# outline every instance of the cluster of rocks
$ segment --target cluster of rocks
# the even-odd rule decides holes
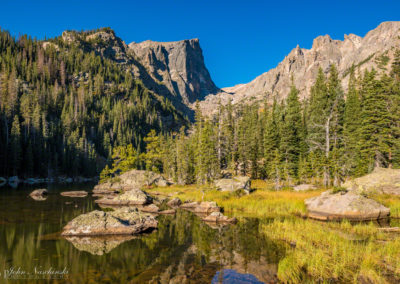
[[[400,195],[400,170],[391,169],[377,168],[371,173],[362,177],[344,183],[344,189],[336,193],[329,191],[323,193],[319,196],[304,200],[308,210],[308,217],[321,220],[334,220],[345,219],[361,221],[368,220],[376,220],[388,218],[390,214],[390,209],[372,199],[367,197],[368,194],[385,194]]]

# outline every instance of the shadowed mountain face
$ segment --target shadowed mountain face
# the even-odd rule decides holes
[[[389,72],[390,67],[395,50],[400,48],[400,22],[384,22],[375,29],[367,33],[365,37],[361,37],[353,34],[345,35],[343,41],[339,40],[333,40],[329,35],[321,36],[315,38],[311,49],[305,49],[298,46],[291,51],[276,68],[272,69],[256,78],[251,82],[223,89],[223,92],[216,95],[210,95],[200,104],[203,111],[210,113],[215,109],[215,106],[220,100],[223,105],[231,101],[235,104],[241,102],[261,101],[266,99],[270,101],[274,98],[283,99],[289,94],[291,82],[291,77],[293,76],[295,86],[300,90],[300,98],[305,98],[310,94],[310,90],[315,81],[319,67],[327,74],[331,64],[336,64],[343,86],[344,90],[347,90],[350,69],[354,64],[356,72],[362,72],[366,69],[370,70],[373,68],[380,73]]]

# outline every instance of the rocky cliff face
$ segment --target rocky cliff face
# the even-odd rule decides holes
[[[349,71],[353,64],[358,68],[355,69],[361,72],[366,69],[375,69],[381,73],[389,71],[394,51],[400,47],[400,22],[384,22],[375,29],[371,31],[363,38],[353,34],[345,35],[343,41],[331,39],[329,35],[321,36],[317,37],[314,41],[311,49],[303,49],[298,46],[291,51],[277,67],[259,76],[249,83],[223,89],[223,92],[216,95],[209,95],[201,104],[201,108],[208,113],[212,112],[218,102],[225,104],[231,101],[234,103],[266,100],[271,100],[275,97],[282,99],[288,95],[291,83],[291,77],[293,74],[295,86],[299,89],[301,98],[308,96],[311,88],[315,81],[318,70],[320,67],[327,74],[331,64],[335,64],[338,68],[339,74],[342,80],[344,90],[347,90],[349,75]]]
[[[134,42],[128,45],[119,38],[115,34],[111,29],[106,28],[95,31],[80,33],[71,31],[67,31],[62,34],[62,39],[67,43],[79,43],[83,48],[91,50],[104,57],[113,60],[126,70],[133,73],[134,77],[140,79],[148,89],[171,100],[176,107],[191,117],[192,111],[188,106],[198,100],[204,99],[206,95],[217,93],[221,91],[215,86],[205,65],[201,48],[198,39],[185,40],[173,42],[155,42],[150,40],[139,43]]]
[[[139,43],[134,43],[129,44],[129,48],[138,60],[146,69],[153,80],[159,82],[165,86],[171,94],[182,99],[185,104],[193,103],[197,100],[202,100],[206,95],[216,93],[220,90],[215,86],[205,65],[203,56],[198,39],[187,40],[172,42],[155,42],[150,40]]]

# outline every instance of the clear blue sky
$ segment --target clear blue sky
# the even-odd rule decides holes
[[[344,34],[353,33],[362,36],[383,21],[400,20],[400,0],[371,1],[367,0],[303,1],[261,1],[245,0],[241,1],[203,0],[151,0],[133,1],[72,0],[68,1],[56,0],[31,0],[27,1],[9,0],[0,0],[0,27],[10,31],[13,35],[28,34],[38,38],[58,36],[66,29],[84,30],[109,26],[127,43],[134,41],[138,42],[149,39],[157,41],[171,41],[198,37],[202,47],[206,64],[216,84],[220,87],[224,87],[247,82],[274,67],[298,44],[304,48],[310,48],[314,37],[328,33],[333,39],[343,39]]]

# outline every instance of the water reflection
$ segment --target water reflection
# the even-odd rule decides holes
[[[186,282],[201,283],[211,283],[218,271],[232,269],[241,274],[252,274],[261,282],[275,282],[276,265],[285,253],[285,244],[271,241],[260,234],[258,229],[262,222],[268,222],[268,220],[253,219],[240,219],[237,225],[211,228],[192,213],[180,210],[174,215],[158,216],[159,228],[151,233],[137,237],[101,238],[60,238],[58,234],[66,223],[78,215],[98,208],[91,197],[80,199],[74,199],[70,205],[71,199],[60,196],[59,192],[66,188],[50,188],[47,201],[37,202],[27,197],[31,189],[20,189],[0,192],[0,271],[13,267],[20,267],[31,272],[37,267],[60,269],[68,268],[68,283],[104,282],[115,283],[182,283]],[[33,280],[29,283],[38,283],[44,280]]]

